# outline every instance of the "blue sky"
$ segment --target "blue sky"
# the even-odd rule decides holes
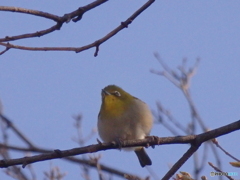
[[[198,109],[207,126],[212,129],[228,124],[239,119],[240,95],[240,58],[240,10],[240,2],[231,0],[225,1],[188,1],[157,1],[137,18],[131,25],[100,46],[98,57],[93,56],[95,49],[91,49],[77,54],[73,52],[35,52],[16,50],[10,50],[0,57],[0,98],[4,106],[4,114],[11,119],[37,146],[56,149],[69,149],[79,146],[71,140],[77,133],[73,126],[74,121],[71,116],[81,113],[83,117],[83,130],[86,135],[96,126],[98,113],[101,102],[100,93],[102,88],[110,84],[116,84],[147,103],[153,111],[156,111],[156,102],[160,101],[183,125],[187,125],[191,119],[188,105],[182,93],[168,81],[162,77],[150,73],[150,69],[163,70],[153,55],[154,52],[158,52],[162,58],[171,68],[176,69],[181,63],[183,58],[187,58],[190,66],[194,64],[197,58],[201,59],[197,73],[193,78],[191,85],[191,94]],[[125,20],[146,1],[141,0],[135,1],[121,0],[123,1],[110,1],[99,7],[85,14],[80,22],[64,24],[60,31],[39,38],[29,39],[12,42],[19,45],[45,47],[50,46],[71,46],[78,47],[91,43],[105,35]],[[8,12],[1,12],[0,25],[0,37],[10,36],[28,32],[33,32],[52,26],[53,22],[38,17]],[[3,0],[1,5],[21,7],[49,12],[60,16],[92,2],[88,0],[76,1],[23,1]],[[170,166],[177,161],[189,146],[185,145],[158,146],[153,150],[149,148],[148,153],[153,161],[152,168],[160,178],[166,173]],[[148,175],[148,171],[141,168],[134,154],[113,150],[97,153],[102,155],[101,163],[143,176]],[[237,156],[240,148],[234,143],[239,141],[240,132],[235,132],[224,137],[219,138],[219,142],[232,154]],[[51,163],[55,166],[59,166],[62,171],[67,172],[66,180],[76,177],[80,177],[80,167],[72,166],[67,162],[54,159]],[[38,179],[43,179],[42,171],[47,171],[51,162],[41,162],[34,164]],[[155,125],[152,131],[152,135],[163,136],[173,136],[162,125]],[[238,171],[227,164],[232,160],[219,150],[225,171]],[[193,159],[190,159],[180,170],[192,173]],[[23,145],[10,131],[10,144]],[[208,175],[213,169],[207,165],[202,175]],[[87,144],[96,143],[97,133]],[[208,161],[215,162],[211,152],[208,157]],[[13,153],[13,157],[21,157],[25,155]]]

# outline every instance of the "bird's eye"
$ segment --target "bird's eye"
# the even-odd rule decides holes
[[[119,97],[120,96],[121,96],[120,92],[116,91],[114,91],[113,95],[114,93],[114,95]]]

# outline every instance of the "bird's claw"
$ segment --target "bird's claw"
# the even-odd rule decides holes
[[[118,138],[116,138],[115,141],[110,142],[114,145],[117,145],[120,151],[122,148],[123,143],[122,139]]]
[[[97,140],[98,144],[102,145],[102,143],[97,137]]]

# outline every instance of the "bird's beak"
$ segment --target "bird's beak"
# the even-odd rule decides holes
[[[106,95],[110,95],[111,94],[107,91],[103,89],[102,88],[102,93]]]

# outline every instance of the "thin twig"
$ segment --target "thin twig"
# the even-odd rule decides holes
[[[83,13],[107,1],[108,0],[98,0],[89,5],[80,8],[72,13],[66,14],[57,21],[57,24],[48,29],[40,31],[33,33],[26,34],[15,36],[10,37],[8,36],[4,38],[0,39],[0,45],[4,46],[7,48],[12,49],[10,48],[22,50],[37,51],[73,51],[77,53],[78,53],[91,48],[96,47],[96,49],[94,54],[95,58],[98,54],[100,45],[115,35],[120,31],[125,28],[126,28],[131,24],[134,19],[150,6],[155,0],[150,0],[141,7],[126,20],[123,22],[116,28],[100,39],[99,39],[92,43],[81,47],[30,47],[17,45],[9,43],[3,43],[6,41],[11,41],[15,40],[20,39],[35,37],[39,37],[52,32],[56,30],[59,30],[64,22],[68,22],[70,17],[70,19],[75,17],[76,16],[82,16]],[[78,18],[73,21],[77,21],[80,19]]]
[[[61,17],[60,17],[56,15],[45,12],[34,10],[17,7],[0,6],[0,11],[6,11],[22,13],[33,15],[45,18],[50,19],[57,22],[56,25],[53,26],[49,28],[32,33],[24,34],[13,36],[7,36],[4,38],[0,38],[0,42],[12,41],[22,39],[28,38],[39,37],[48,34],[52,32],[60,29],[63,24],[69,22],[69,20],[76,17],[81,16],[86,12],[108,1],[109,0],[97,0],[85,6],[81,7],[74,11],[66,14]],[[3,45],[6,47],[8,46]]]
[[[208,143],[204,143],[203,146],[204,150],[203,148],[203,152],[202,155],[203,153],[201,160],[200,166],[199,167],[199,171],[198,169],[199,172],[203,170],[203,169],[206,165],[206,163],[208,155],[207,150],[208,152],[209,143],[211,142],[206,142]]]
[[[57,22],[60,21],[60,17],[53,14],[51,14],[46,12],[35,10],[29,9],[18,7],[4,6],[0,6],[0,11],[16,12],[19,13],[28,14],[40,17],[42,17],[53,20]]]
[[[23,141],[31,147],[34,147],[33,143],[31,143],[29,139],[21,132],[19,132],[21,131],[16,128],[18,127],[14,127],[16,126],[5,116],[1,114],[0,113],[0,117],[7,125],[7,126],[11,128]]]
[[[1,55],[8,51],[10,48],[6,47],[5,50],[4,49],[1,53],[0,51],[0,55]]]
[[[184,126],[183,126],[172,116],[171,112],[166,109],[162,106],[160,102],[157,102],[158,113],[162,113],[163,114],[167,117],[169,121],[173,123],[175,126],[175,127],[179,129],[187,135],[189,134],[188,128],[187,130]],[[178,134],[173,134],[176,135],[180,135]],[[161,117],[163,116],[158,115]]]
[[[209,165],[214,168],[215,171],[223,173],[221,174],[223,175],[229,179],[230,180],[235,180],[230,176],[229,176],[225,173],[215,166],[210,162],[208,162]]]
[[[163,76],[166,78],[182,91],[188,103],[190,108],[191,118],[191,134],[196,134],[196,128],[197,124],[196,123],[200,124],[200,126],[203,132],[206,132],[208,129],[206,125],[204,123],[194,103],[190,93],[190,83],[192,78],[196,72],[199,64],[199,58],[196,60],[195,65],[191,68],[187,69],[186,65],[187,59],[183,59],[182,64],[178,69],[181,73],[177,73],[169,68],[160,57],[156,52],[154,55],[159,62],[162,66],[164,70],[163,72],[159,72],[155,70],[151,70],[152,73]],[[221,166],[220,159],[217,153],[213,155],[215,156],[219,167]],[[194,165],[197,166],[195,169],[198,169],[197,163],[196,161],[196,157],[195,160]],[[212,151],[216,151],[216,147],[215,149],[211,144],[212,150]],[[196,173],[200,173],[201,172],[197,170]]]
[[[240,162],[240,160],[232,155],[228,152],[221,146],[217,140],[218,139],[216,139],[212,141],[216,146],[217,147],[221,149],[224,153],[236,161]]]

